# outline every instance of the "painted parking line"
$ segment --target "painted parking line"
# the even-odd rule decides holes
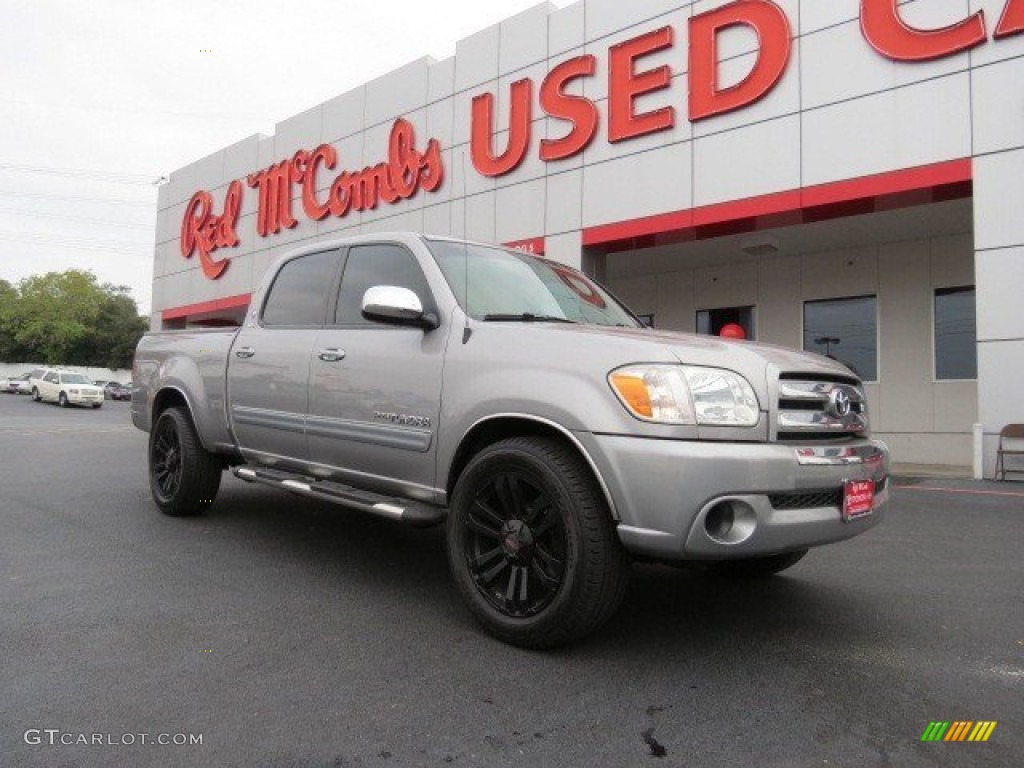
[[[956,489],[940,488],[921,486],[902,486],[896,483],[893,488],[900,491],[914,491],[955,494],[995,496],[1004,497],[1019,497],[1024,498],[1024,492],[996,491],[965,489]]]

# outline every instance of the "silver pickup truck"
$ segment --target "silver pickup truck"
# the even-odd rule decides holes
[[[150,333],[138,345],[134,364],[132,414],[135,425],[149,434],[149,482],[158,508],[168,515],[197,515],[213,503],[225,468],[239,478],[415,525],[445,524],[451,574],[471,612],[489,632],[512,644],[545,648],[583,637],[611,617],[625,594],[631,559],[692,564],[715,573],[755,576],[773,574],[796,563],[810,547],[848,539],[878,524],[888,504],[888,455],[884,444],[870,440],[864,389],[849,369],[827,358],[778,347],[653,330],[585,274],[550,261],[498,247],[411,234],[388,234],[317,243],[285,256],[266,274],[239,330]]]

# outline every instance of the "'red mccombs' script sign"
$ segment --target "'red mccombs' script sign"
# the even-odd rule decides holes
[[[326,190],[321,191],[321,173],[335,169],[338,164],[338,153],[332,146],[324,144],[311,151],[300,150],[290,158],[246,177],[247,186],[258,191],[257,234],[266,237],[297,225],[293,209],[293,186],[301,188],[301,207],[306,217],[319,222],[328,216],[345,217],[349,212],[374,209],[382,202],[393,204],[412,197],[420,190],[434,193],[445,180],[440,143],[432,138],[422,153],[416,149],[414,128],[408,120],[397,119],[391,130],[386,161],[359,171],[339,173]],[[238,246],[237,226],[243,193],[242,181],[233,181],[227,189],[223,213],[215,214],[212,196],[206,191],[198,191],[187,204],[182,223],[180,243],[182,255],[187,258],[198,252],[204,276],[211,279],[218,279],[228,267],[228,260],[214,261],[210,255],[219,248]]]

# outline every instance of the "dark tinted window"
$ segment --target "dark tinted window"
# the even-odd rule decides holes
[[[935,294],[934,329],[935,341],[935,379],[977,379],[976,310],[975,287],[963,287],[937,290]]]
[[[877,381],[877,301],[875,296],[804,302],[804,349],[831,357],[847,366],[864,380]]]
[[[424,307],[428,305],[429,293],[425,279],[419,266],[410,252],[400,246],[388,244],[356,246],[350,249],[342,279],[339,300],[336,312],[335,322],[341,325],[373,323],[362,316],[362,303],[365,292],[371,287],[387,285],[406,288],[416,293]]]
[[[337,260],[337,251],[327,251],[297,258],[287,263],[276,276],[263,310],[263,324],[270,326],[322,326],[327,295],[334,276]]]

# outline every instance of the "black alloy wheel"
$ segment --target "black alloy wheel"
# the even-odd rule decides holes
[[[179,438],[175,423],[172,419],[161,419],[158,424],[153,436],[151,455],[152,471],[157,489],[162,499],[172,499],[180,488],[183,470],[181,442]]]
[[[151,492],[158,507],[165,514],[178,517],[200,514],[213,503],[219,489],[223,467],[219,458],[204,449],[189,414],[184,408],[171,407],[161,413],[151,431],[149,445],[149,472]]]
[[[469,569],[477,589],[494,609],[510,617],[533,616],[549,606],[564,582],[567,545],[565,523],[554,499],[537,481],[522,472],[506,471],[488,478],[480,485],[468,514],[465,532],[465,549]]]
[[[531,648],[548,648],[573,642],[592,632],[614,615],[626,592],[630,568],[629,559],[618,538],[608,504],[589,466],[570,444],[550,437],[515,437],[486,446],[472,457],[458,478],[450,503],[446,534],[450,569],[463,600],[476,620],[492,635],[510,644]]]

